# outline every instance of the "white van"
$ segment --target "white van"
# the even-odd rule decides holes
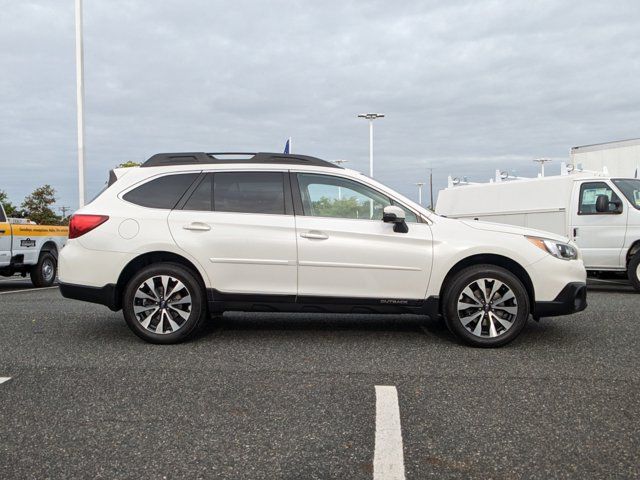
[[[502,179],[498,171],[491,183],[475,184],[455,181],[450,178],[448,187],[439,192],[435,213],[452,218],[478,220],[538,229],[562,235],[574,241],[580,247],[587,271],[625,271],[636,290],[640,291],[640,180],[629,178],[612,178],[605,172],[572,171],[563,165],[561,175],[533,178]]]

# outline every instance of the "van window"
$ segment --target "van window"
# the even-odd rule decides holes
[[[183,195],[200,174],[198,173],[191,173],[189,174],[180,174],[168,175],[156,178],[126,193],[122,198],[127,201],[144,207],[162,209],[173,209]]]
[[[218,212],[230,212],[285,215],[284,177],[282,172],[221,172],[214,175],[214,210]]]
[[[614,184],[618,187],[629,201],[635,208],[640,210],[640,179],[613,179]]]
[[[579,208],[578,213],[580,215],[589,215],[606,214],[609,212],[596,212],[596,200],[599,195],[606,195],[609,199],[610,202],[614,202],[619,201],[619,198],[609,185],[604,182],[586,182],[581,185],[580,192]]]
[[[369,187],[352,180],[329,175],[309,174],[298,174],[298,180],[305,215],[311,216],[341,218],[373,220],[382,220],[384,207],[395,204],[390,198]],[[417,222],[417,216],[402,206],[398,204],[405,212],[407,222]]]

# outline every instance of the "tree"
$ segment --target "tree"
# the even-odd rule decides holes
[[[29,219],[39,224],[55,224],[59,222],[59,218],[50,207],[55,203],[55,190],[48,184],[34,190],[31,194],[27,196],[21,206],[26,212]]]
[[[131,161],[126,161],[128,162],[124,162],[118,165],[116,168],[124,168],[140,166],[142,164],[137,162]]]
[[[3,206],[7,216],[9,217],[13,217],[19,214],[17,208],[9,201],[8,196],[4,190],[0,190],[0,202]]]

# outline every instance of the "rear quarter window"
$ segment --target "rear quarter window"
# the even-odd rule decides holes
[[[184,194],[198,177],[200,173],[190,173],[188,174],[180,174],[168,175],[157,178],[143,184],[126,193],[122,198],[127,201],[134,204],[149,208],[164,209],[173,209]]]

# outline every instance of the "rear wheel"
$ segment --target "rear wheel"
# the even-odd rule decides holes
[[[206,299],[202,285],[191,271],[181,265],[170,263],[159,263],[144,268],[130,280],[125,288],[123,300],[123,312],[126,322],[135,334],[148,342],[164,344],[178,343],[188,338],[201,323],[206,315]]]
[[[42,252],[39,257],[38,263],[34,266],[32,268],[30,272],[30,277],[33,285],[40,288],[44,287],[48,287],[52,285],[56,277],[57,271],[57,261],[54,255],[49,252]]]
[[[530,303],[525,287],[517,277],[506,269],[491,265],[478,265],[467,268],[456,274],[447,287],[444,302],[444,315],[447,326],[458,338],[471,345],[482,347],[498,347],[508,343],[517,337],[526,323],[530,312]]]
[[[640,253],[636,253],[631,259],[628,265],[627,275],[631,283],[636,291],[640,292]]]

